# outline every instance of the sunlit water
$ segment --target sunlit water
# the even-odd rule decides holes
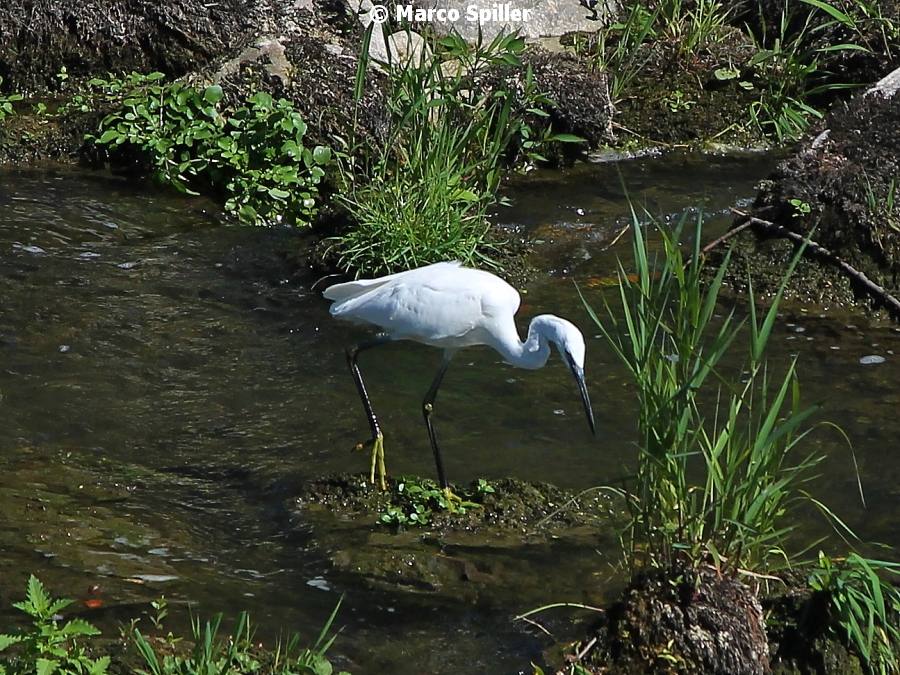
[[[5,171],[0,176],[0,597],[4,609],[21,594],[28,572],[39,574],[56,592],[80,599],[97,583],[105,606],[86,615],[110,630],[164,592],[173,604],[193,603],[201,614],[249,609],[266,636],[284,627],[312,637],[342,592],[347,594],[339,622],[346,627],[333,650],[339,664],[358,673],[519,672],[548,642],[510,617],[543,602],[583,598],[581,587],[560,598],[558,579],[549,598],[510,590],[508,603],[463,602],[398,591],[373,591],[354,578],[333,574],[312,533],[290,528],[285,505],[305,479],[332,472],[362,470],[366,459],[348,450],[368,432],[342,351],[366,331],[332,321],[311,277],[289,262],[306,244],[295,232],[219,227],[207,213],[212,204],[89,173]],[[527,287],[520,313],[522,331],[532,315],[549,311],[568,316],[589,335],[586,371],[599,429],[597,440],[589,435],[572,378],[557,358],[539,372],[515,371],[486,348],[459,353],[440,392],[437,421],[448,474],[454,482],[511,475],[579,489],[619,479],[633,454],[634,406],[623,370],[599,341],[575,291],[573,278],[597,307],[617,256],[628,256],[629,236],[606,248],[629,218],[623,184],[636,202],[664,218],[699,209],[713,216],[710,227],[724,229],[728,206],[745,203],[774,161],[762,156],[722,158],[669,156],[528,176],[508,191],[515,205],[496,214],[497,222],[540,241],[532,262],[547,272]],[[814,489],[866,538],[900,545],[896,511],[900,462],[892,437],[899,431],[900,336],[893,327],[871,327],[863,320],[797,310],[786,313],[774,336],[772,358],[777,366],[797,353],[805,396],[825,404],[824,418],[839,422],[852,440],[869,508],[860,507],[849,451],[836,434],[818,430],[809,445],[830,453],[823,476]],[[404,342],[363,355],[361,362],[386,434],[388,471],[431,476],[434,470],[418,404],[441,358],[436,350]],[[551,552],[533,552],[536,574],[553,574]],[[587,548],[564,555],[600,560],[616,553]],[[884,356],[884,363],[862,365],[865,356]]]

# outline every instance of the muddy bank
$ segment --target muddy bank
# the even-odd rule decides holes
[[[116,106],[86,86],[88,78],[116,73],[161,71],[171,80],[182,77],[199,87],[220,83],[225,93],[225,105],[240,106],[252,92],[263,91],[288,99],[305,116],[311,141],[330,146],[355,139],[360,148],[371,148],[384,140],[390,125],[385,102],[387,78],[379,69],[369,68],[362,101],[354,101],[355,80],[363,28],[344,2],[336,0],[312,0],[296,3],[249,3],[238,0],[220,4],[184,0],[161,7],[133,2],[120,3],[110,12],[102,2],[89,2],[75,9],[61,2],[46,3],[33,11],[21,0],[0,10],[0,35],[13,36],[0,44],[0,91],[26,93],[26,101],[17,106],[17,114],[0,123],[0,163],[91,160],[91,151],[83,142],[83,134],[96,131],[98,121]],[[552,54],[534,46],[527,52],[523,66],[497,67],[472,84],[486,88],[499,85],[521,90],[529,67],[533,69],[536,85],[555,102],[547,106],[554,131],[581,135],[593,145],[613,141],[610,125],[612,111],[604,75],[588,72],[579,61],[563,54]],[[537,134],[547,125],[548,119],[536,117],[530,120]]]
[[[749,70],[749,63],[756,51],[750,36],[737,28],[722,26],[708,44],[689,54],[683,53],[677,43],[670,40],[649,40],[636,47],[628,62],[613,77],[621,81],[621,90],[613,89],[617,113],[614,119],[617,143],[628,146],[704,146],[714,143],[745,147],[764,146],[769,144],[759,130],[748,123],[748,108],[760,94],[743,86],[741,72]],[[593,38],[582,48],[588,53],[598,50]],[[610,59],[617,45],[613,43],[605,47]],[[722,79],[723,70],[730,72],[726,79]]]
[[[820,244],[832,255],[810,254],[800,263],[787,291],[789,299],[827,306],[845,306],[867,310],[884,306],[883,300],[861,281],[863,277],[896,297],[900,292],[900,188],[897,177],[900,170],[900,106],[895,98],[860,94],[849,103],[839,105],[800,145],[796,152],[780,163],[770,178],[763,182],[750,214]],[[756,291],[762,295],[774,293],[798,244],[762,223],[755,223],[733,238],[735,247],[728,277],[733,288],[744,291],[748,267]],[[711,256],[714,263],[721,259],[725,246]],[[855,275],[847,271],[847,265],[860,274]]]
[[[96,154],[83,135],[97,131],[98,121],[118,106],[116,100],[87,85],[88,78],[116,73],[161,71],[169,81],[182,77],[198,86],[220,83],[226,96],[225,105],[239,106],[254,91],[265,91],[292,101],[310,125],[310,140],[332,146],[336,137],[347,137],[355,123],[362,140],[383,135],[387,124],[378,72],[368,74],[372,82],[358,107],[354,107],[353,94],[360,29],[339,2],[277,4],[240,2],[208,3],[185,1],[161,8],[143,3],[123,3],[93,22],[91,11],[100,12],[100,5],[71,11],[61,3],[49,3],[37,16],[35,29],[17,5],[0,12],[0,30],[16,36],[0,54],[0,70],[4,90],[30,94],[14,115],[0,124],[0,163],[34,162],[42,160],[91,162]],[[67,75],[58,76],[64,66]]]

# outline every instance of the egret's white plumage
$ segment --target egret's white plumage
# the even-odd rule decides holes
[[[430,418],[433,401],[452,354],[459,348],[476,345],[487,345],[499,352],[508,363],[521,368],[534,369],[542,367],[550,356],[550,344],[555,345],[577,380],[590,426],[594,428],[593,417],[584,380],[585,343],[581,332],[567,320],[551,315],[540,315],[531,320],[526,340],[521,342],[513,317],[521,304],[519,294],[512,286],[491,273],[464,267],[458,262],[442,262],[388,276],[333,285],[324,291],[324,297],[334,301],[329,313],[334,317],[379,327],[383,335],[380,341],[410,340],[445,349],[444,363],[429,391],[423,406],[441,481],[446,485]],[[373,431],[373,441],[380,449],[381,435],[356,363],[357,350],[347,354]]]
[[[568,321],[551,315],[542,315],[534,318],[525,343],[520,342],[514,319],[520,305],[520,294],[506,282],[489,272],[462,267],[459,262],[443,262],[379,278],[333,285],[324,292],[324,297],[335,301],[329,312],[334,317],[379,327],[393,340],[411,340],[432,346],[451,350],[474,345],[492,346],[512,365],[531,369],[543,367],[549,355],[548,342],[556,343],[562,353],[566,349],[580,368],[584,366],[584,340],[579,330]]]

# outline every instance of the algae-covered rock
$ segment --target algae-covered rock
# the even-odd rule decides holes
[[[391,480],[386,492],[370,485],[363,475],[343,475],[310,482],[290,506],[293,527],[311,537],[315,546],[329,560],[335,571],[374,587],[438,595],[462,601],[508,601],[509,592],[514,589],[523,609],[558,598],[583,597],[601,593],[595,577],[604,551],[615,556],[619,519],[612,514],[607,498],[595,490],[577,494],[546,484],[533,484],[510,479],[492,482],[487,492],[483,482],[456,491],[468,504],[451,512],[428,502],[421,526],[397,515],[396,508],[408,516],[415,512],[414,501],[402,497],[414,485],[437,491],[432,482],[413,479]]]

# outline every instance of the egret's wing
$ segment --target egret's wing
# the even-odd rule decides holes
[[[323,297],[338,302],[357,297],[387,284],[404,276],[414,273],[423,272],[430,269],[440,272],[441,268],[451,269],[460,267],[461,263],[457,261],[438,263],[414,270],[407,271],[372,279],[365,279],[332,285],[323,292]]]
[[[426,285],[396,281],[365,293],[334,304],[331,309],[332,315],[339,318],[376,325],[396,339],[412,338],[425,342],[437,341],[466,334],[476,326],[481,306],[480,299],[474,293],[456,293],[450,294]]]
[[[460,347],[476,344],[493,344],[499,331],[517,339],[513,317],[519,305],[519,294],[508,284],[492,274],[462,267],[457,263],[439,263],[395,275],[376,286],[371,285],[333,304],[330,311],[337,318],[378,326],[395,339],[411,339],[445,348]]]

